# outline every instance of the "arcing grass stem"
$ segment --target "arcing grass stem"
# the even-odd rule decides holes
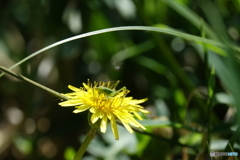
[[[193,35],[184,33],[183,32],[175,31],[171,29],[157,27],[141,26],[125,26],[123,27],[116,27],[104,29],[86,33],[72,37],[59,41],[48,46],[40,50],[35,52],[27,57],[18,62],[9,68],[9,70],[11,70],[16,67],[28,60],[45,51],[52,48],[65,43],[78,39],[85,37],[110,32],[117,31],[130,30],[134,30],[149,31],[162,33],[167,34],[178,37],[188,40],[197,42],[201,42],[214,45],[215,46],[226,47],[227,45],[220,43],[220,42],[209,39],[208,39]],[[231,44],[227,46],[230,46],[233,50],[240,51],[240,47]],[[5,74],[1,72],[0,77],[1,77]]]

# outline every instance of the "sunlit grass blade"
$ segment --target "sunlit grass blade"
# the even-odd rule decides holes
[[[240,131],[240,127],[238,127],[238,128],[234,133],[232,137],[230,139],[227,145],[224,150],[224,152],[230,152],[234,150],[230,147],[233,146],[234,146],[234,145],[237,140],[238,137],[239,139]],[[223,160],[227,160],[227,157],[223,157]]]
[[[212,67],[209,79],[208,88],[208,94],[210,100],[213,96],[215,83],[215,71],[214,67]]]
[[[211,38],[216,40],[217,38],[217,37],[215,33],[211,27],[207,24],[203,22],[201,22],[201,17],[200,17],[194,12],[185,6],[176,1],[164,0],[162,0],[162,1],[177,12],[185,18],[197,28],[200,29],[202,28],[200,27],[204,27],[204,31],[206,32],[207,36]]]
[[[50,45],[38,51],[37,51],[10,67],[9,70],[10,70],[18,66],[28,60],[45,51],[52,48],[65,43],[82,38],[103,33],[111,32],[115,31],[134,30],[148,31],[157,32],[179,37],[187,40],[197,42],[201,42],[214,45],[220,47],[228,47],[224,44],[220,43],[220,42],[208,39],[193,35],[184,33],[177,31],[171,30],[164,28],[151,27],[143,26],[127,26],[125,27],[117,27],[99,30],[91,32],[86,33],[72,37],[65,39]],[[232,45],[228,45],[233,49],[239,51],[240,51],[240,47]],[[1,75],[0,73],[0,77],[4,75],[4,73],[2,73]]]
[[[231,144],[228,144],[232,152],[234,152],[233,148],[232,148]],[[237,156],[235,156],[234,159],[237,160],[238,160]]]
[[[224,49],[208,43],[204,43],[195,41],[191,43],[193,43],[193,44],[202,46],[204,49],[205,51],[207,47],[207,50],[213,51],[213,52],[222,56],[227,56],[227,54],[224,50]],[[169,31],[178,32],[178,30],[172,28],[164,24],[156,24],[152,26],[160,28],[168,29]],[[201,30],[201,32],[202,38],[206,38],[205,35],[205,31]],[[200,29],[205,29],[203,24],[202,23],[202,28]],[[202,22],[203,23],[204,23],[203,19]],[[237,48],[235,49],[238,50]],[[234,46],[236,47],[238,46]]]
[[[206,17],[210,24],[213,28],[215,32],[218,36],[219,41],[220,39],[224,41],[228,41],[229,40],[226,30],[227,32],[227,30],[224,24],[223,17],[219,11],[216,5],[210,1],[205,1],[207,2],[200,2],[199,4],[204,13],[205,13]]]

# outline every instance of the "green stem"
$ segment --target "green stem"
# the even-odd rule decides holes
[[[30,84],[43,90],[46,91],[55,96],[65,100],[69,100],[67,99],[69,98],[51,89],[40,84],[25,77],[19,74],[15,73],[4,67],[0,66],[0,70],[1,70],[6,73],[14,77],[24,81]]]
[[[97,131],[97,129],[91,128],[91,129],[88,133],[86,137],[81,146],[77,152],[73,160],[81,160],[81,159],[85,152],[89,144],[94,137]]]

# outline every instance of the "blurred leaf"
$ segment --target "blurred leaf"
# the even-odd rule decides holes
[[[182,135],[179,140],[179,142],[184,143],[182,144],[196,145],[200,145],[201,142],[203,138],[203,135],[200,133],[187,133],[189,134]]]
[[[213,151],[223,151],[225,147],[226,145],[227,147],[228,141],[227,139],[219,139],[217,140],[212,140],[211,142],[210,149]]]
[[[76,153],[75,149],[72,147],[67,147],[64,152],[64,159],[67,160],[72,160]]]
[[[152,41],[150,40],[148,40],[144,42],[134,46],[126,48],[126,49],[120,51],[113,55],[112,60],[112,61],[116,63],[124,60],[130,58],[134,57],[145,52],[150,50],[150,49],[154,48],[154,45]]]
[[[186,101],[183,91],[182,91],[178,89],[179,90],[176,90],[174,95],[176,102],[179,106],[181,106],[185,105]]]
[[[137,148],[137,155],[140,156],[144,153],[143,152],[149,143],[149,142],[152,138],[149,136],[144,135],[137,133],[136,133],[138,141]]]
[[[76,9],[76,5],[70,5],[66,6],[66,7],[62,17],[65,22],[68,26],[72,33],[77,34],[79,34],[80,33],[82,29],[82,25],[81,12]]]
[[[152,59],[145,57],[141,56],[137,56],[139,57],[135,58],[136,61],[143,66],[149,69],[154,71],[155,72],[159,74],[164,75],[167,69],[166,70],[165,66],[162,65],[156,61]]]
[[[240,128],[239,126],[236,132],[235,131],[232,137],[230,139],[225,146],[224,152],[228,152],[232,151],[232,150],[231,146],[235,146],[233,145],[236,144],[237,138],[239,138],[240,132]]]
[[[184,126],[180,123],[174,123],[170,121],[162,120],[142,120],[141,123],[143,125],[146,127],[161,127],[172,126],[178,128],[180,128]]]
[[[231,150],[228,144],[229,140],[227,139],[220,139],[216,140],[212,140],[211,143],[210,147],[211,145],[211,150],[213,151],[217,151],[230,152]],[[236,144],[235,146],[234,144],[234,148],[236,149],[240,149],[240,146]],[[227,145],[227,149],[225,148]]]
[[[176,89],[174,94],[174,98],[176,103],[178,107],[178,109],[176,110],[180,116],[182,122],[183,121],[184,121],[186,117],[187,109],[185,105],[186,105],[187,101],[184,94],[182,90],[178,89]]]
[[[176,1],[172,0],[173,1],[165,0],[161,0],[165,3],[170,7],[174,9],[174,10],[180,14],[190,22],[197,28],[200,29],[202,25],[203,26],[205,31],[207,35],[208,36],[213,39],[218,39],[215,37],[217,37],[212,29],[208,24],[204,23],[200,20],[202,18],[200,17],[195,13],[187,7],[183,5]]]
[[[119,46],[119,41],[115,33],[107,33],[105,34],[100,34],[97,36],[90,37],[89,39],[88,39],[92,49],[94,49],[98,54],[98,58],[101,62],[102,61],[109,58],[109,56],[116,52],[118,50]],[[107,19],[102,12],[92,12],[92,14],[90,22],[90,28],[89,26],[88,30],[95,30],[112,27],[108,19]],[[106,43],[107,41],[107,45]]]
[[[215,72],[214,67],[212,67],[209,79],[208,86],[208,95],[211,100],[212,97],[214,92],[215,80]]]
[[[158,119],[154,120],[143,120],[139,122],[144,126],[149,128],[162,127],[168,127],[168,126],[176,128],[182,128],[195,132],[197,132],[197,129],[193,128],[189,126],[184,125],[180,123],[177,123],[166,120],[161,120]]]
[[[167,89],[169,88],[159,85],[154,85],[153,88],[153,95],[159,98],[168,99],[172,96],[172,94],[170,90]],[[171,79],[169,78],[169,80],[173,80]]]
[[[158,117],[163,116],[170,117],[170,112],[168,107],[167,106],[167,105],[163,99],[156,99],[155,102],[156,109],[156,113],[155,113]]]
[[[199,48],[201,45],[201,49],[203,48],[207,48],[208,50],[213,51],[213,52],[222,56],[227,56],[227,55],[226,51],[220,48],[208,43],[196,42],[192,43],[194,45],[199,45]],[[152,26],[155,26],[153,27],[163,28],[167,29],[167,30],[175,32],[179,32],[179,31],[168,26],[164,24],[156,24]],[[201,24],[203,25],[203,21]],[[204,38],[206,37],[201,37]]]
[[[32,145],[32,141],[29,139],[19,136],[18,136],[14,139],[14,143],[16,147],[22,154],[26,155],[31,153],[33,148]]]
[[[235,103],[233,98],[232,95],[230,95],[224,92],[219,92],[221,93],[217,93],[215,94],[216,100],[220,103],[221,103],[229,105],[234,105],[234,103]]]
[[[141,123],[143,125],[146,127],[151,127],[149,126],[154,127],[161,127],[172,126],[178,128],[180,128],[184,126],[180,123],[174,123],[170,121],[162,120],[142,120]]]

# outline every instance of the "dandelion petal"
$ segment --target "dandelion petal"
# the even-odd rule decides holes
[[[116,140],[119,140],[119,137],[117,125],[115,119],[115,117],[111,116],[110,122],[111,120],[111,125],[112,131],[114,135]]]
[[[142,120],[141,116],[136,112],[133,112],[136,117],[140,120]]]
[[[104,118],[102,119],[100,129],[102,133],[105,133],[107,128],[107,123],[108,119],[106,115],[102,117]]]
[[[69,85],[68,88],[74,91],[80,91],[82,89],[78,88],[77,88],[73,86]]]
[[[77,105],[81,105],[83,102],[80,100],[70,100],[63,102],[60,103],[58,104],[64,107],[67,107]]]
[[[93,124],[98,120],[100,116],[98,115],[100,115],[100,111],[95,112],[97,113],[92,114],[91,119],[91,121]]]
[[[83,105],[75,107],[78,108],[74,110],[73,113],[77,113],[82,112],[90,108],[91,107],[86,105]]]
[[[84,83],[83,82],[83,85],[88,91],[89,87],[89,86]]]
[[[127,124],[123,122],[124,123],[122,123],[127,130],[132,134],[133,132],[132,128]]]

